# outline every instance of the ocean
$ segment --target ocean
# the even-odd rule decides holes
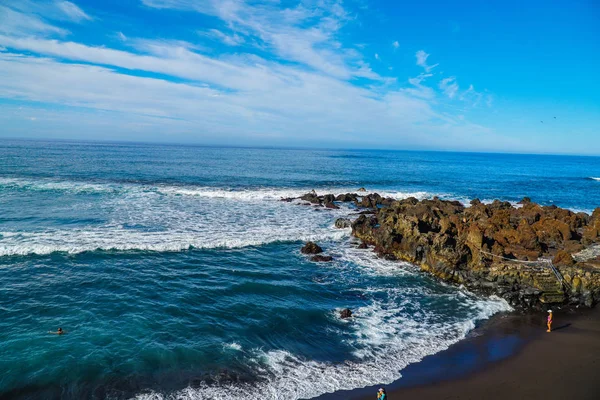
[[[349,229],[335,229],[334,220],[357,212],[350,204],[333,210],[279,201],[284,197],[295,197],[314,189],[320,194],[354,192],[360,187],[386,196],[455,199],[466,203],[474,198],[518,202],[524,195],[544,205],[555,205],[589,213],[600,204],[600,157],[385,151],[225,148],[186,145],[0,140],[0,399],[307,399],[334,392],[401,380],[402,369],[463,339],[475,327],[496,313],[511,310],[506,302],[496,297],[485,298],[434,280],[410,264],[379,259],[368,249],[358,249]],[[317,241],[335,261],[317,264],[299,251],[307,240]],[[356,317],[342,321],[338,312],[348,306]],[[68,333],[61,336],[49,334],[60,326]]]

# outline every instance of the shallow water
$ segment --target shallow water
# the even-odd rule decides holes
[[[360,187],[399,197],[434,197],[516,201],[526,195],[537,201],[589,212],[600,203],[599,158],[440,153],[212,148],[186,146],[14,141],[0,141],[0,283],[0,397],[15,398],[225,398],[310,398],[329,392],[398,380],[404,367],[461,339],[479,322],[508,307],[504,300],[482,298],[432,280],[409,265],[376,259],[369,250],[356,250],[348,231],[333,228],[335,218],[353,213],[349,206],[333,211],[277,201],[282,197],[301,195],[313,188],[321,193],[353,191]],[[317,240],[335,259],[334,263],[314,264],[298,251],[305,240]],[[340,321],[336,311],[347,306],[356,311],[355,319]],[[46,333],[60,326],[69,333],[61,337]]]

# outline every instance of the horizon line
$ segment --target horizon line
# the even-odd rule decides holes
[[[517,152],[507,152],[487,150],[463,150],[441,149],[428,149],[386,148],[366,147],[362,148],[326,147],[268,145],[243,145],[211,144],[196,142],[191,142],[147,141],[125,140],[79,139],[57,138],[32,138],[10,137],[0,137],[0,141],[8,141],[12,140],[16,141],[33,142],[67,142],[87,144],[114,144],[147,145],[182,146],[213,148],[279,150],[320,151],[375,151],[398,152],[414,152],[482,154],[507,155],[540,156],[573,157],[586,157],[599,158],[600,154],[560,153],[547,153],[541,152],[537,153]]]

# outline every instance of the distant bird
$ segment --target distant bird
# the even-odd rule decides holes
[[[554,118],[555,119],[556,119],[555,115]]]
[[[543,123],[543,121],[539,121],[542,123]]]

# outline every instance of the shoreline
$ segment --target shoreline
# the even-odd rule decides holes
[[[544,399],[576,398],[580,400],[595,399],[600,391],[600,382],[597,378],[597,372],[600,365],[600,308],[572,311],[563,309],[555,312],[554,332],[550,333],[545,332],[545,313],[502,313],[494,316],[469,333],[467,337],[443,351],[426,357],[419,362],[408,366],[402,371],[402,378],[388,385],[375,385],[364,388],[327,394],[317,397],[318,400],[346,399],[351,400],[374,400],[379,387],[384,386],[390,398],[434,400],[439,399],[455,400],[474,399],[502,399],[511,398]]]

